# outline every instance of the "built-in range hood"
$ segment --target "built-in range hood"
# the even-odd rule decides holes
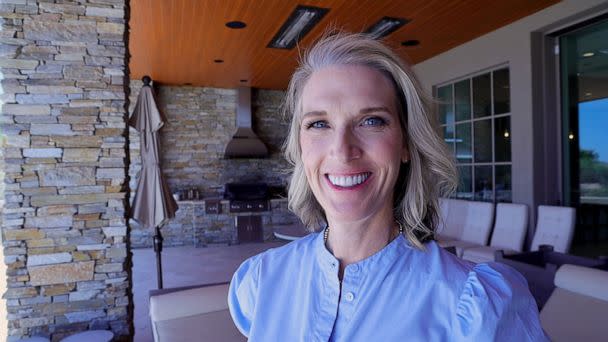
[[[251,92],[251,88],[247,87],[239,87],[237,96],[238,98],[236,116],[236,122],[237,130],[227,145],[225,151],[224,158],[263,158],[268,156],[268,150],[264,143],[258,138],[252,128]]]

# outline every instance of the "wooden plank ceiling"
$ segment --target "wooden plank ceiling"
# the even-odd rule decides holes
[[[290,50],[266,48],[270,41],[297,5],[305,5],[328,8],[329,12],[319,23],[299,44],[304,49],[324,32],[329,25],[355,32],[364,30],[385,16],[406,18],[411,21],[385,38],[406,59],[415,64],[554,4],[557,0],[432,0],[240,0],[133,0],[129,3],[131,8],[129,46],[131,57],[129,64],[131,78],[138,79],[148,74],[158,83],[174,85],[191,84],[197,86],[207,86],[231,88],[242,85],[270,89],[285,89],[296,64],[298,53],[297,48]],[[247,24],[246,28],[235,30],[224,26],[228,21],[241,21]],[[420,40],[420,45],[413,47],[403,47],[400,42],[411,39]],[[218,58],[224,63],[214,63]]]

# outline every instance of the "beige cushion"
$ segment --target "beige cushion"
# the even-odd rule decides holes
[[[554,282],[556,287],[560,288],[608,302],[608,271],[573,265],[565,264],[557,271]],[[608,312],[605,313],[608,317]]]
[[[466,248],[462,254],[462,258],[476,263],[495,261],[495,251],[499,250],[503,250],[505,255],[511,255],[517,253],[517,251],[495,247],[489,246],[477,246],[479,247]]]
[[[540,313],[540,318],[543,328],[552,340],[556,342],[565,341],[605,341],[608,334],[608,325],[607,320],[608,306],[608,302],[591,297],[575,293],[564,289],[556,288]]]
[[[446,247],[454,247],[456,252],[456,256],[462,257],[463,253],[467,248],[478,247],[479,245],[475,243],[464,241],[452,240],[454,241],[444,241],[440,243],[440,246],[445,248]]]
[[[445,226],[448,219],[449,209],[449,203],[450,199],[446,198],[439,198],[439,211],[438,215],[439,217],[439,221],[436,228],[437,236],[439,236],[443,234],[446,228]]]
[[[439,239],[441,240],[460,239],[462,235],[464,225],[466,220],[468,204],[468,201],[453,199],[442,199],[440,203],[441,211],[441,221],[437,228],[437,234]]]
[[[538,216],[535,234],[531,246],[531,251],[536,251],[540,245],[547,244],[553,246],[555,252],[568,253],[573,235],[575,224],[575,209],[570,207],[548,206],[538,206]]]
[[[518,251],[522,251],[523,244],[528,225],[528,207],[522,204],[498,203],[496,207],[496,217],[490,245],[502,249]]]
[[[452,246],[454,245],[445,241],[463,240],[476,245],[483,245],[487,244],[492,225],[494,205],[491,203],[459,200],[455,199],[441,199],[440,205],[441,215],[441,221],[437,228],[437,239],[443,247]]]
[[[229,284],[220,284],[222,285],[208,286],[169,293],[150,297],[150,316],[153,321],[159,321],[172,319],[204,313],[223,310],[228,308],[227,300]]]
[[[60,342],[84,342],[82,341],[91,342],[108,342],[112,340],[114,336],[113,332],[105,330],[89,330],[85,331],[71,335],[61,340]]]
[[[158,341],[166,342],[218,341],[226,342],[237,341],[246,341],[247,339],[241,334],[233,323],[228,309],[218,311],[175,319],[160,321],[156,323]]]
[[[468,202],[465,222],[463,227],[463,231],[460,240],[479,245],[487,245],[493,222],[494,208],[494,204],[485,202],[473,202]]]
[[[461,257],[465,249],[473,247],[482,246],[486,244],[489,236],[492,224],[494,207],[492,203],[479,202],[456,200],[450,200],[444,199],[441,206],[448,207],[447,221],[444,225],[444,233],[438,235],[438,244],[442,247],[455,247],[456,255]]]
[[[528,210],[526,205],[520,204],[499,203],[496,207],[496,217],[490,246],[478,246],[470,248],[465,248],[461,255],[462,258],[476,263],[495,261],[495,251],[502,250],[508,255],[522,250],[525,235],[528,222]]]
[[[246,340],[237,329],[229,313],[227,301],[229,283],[217,285],[207,286],[150,296],[150,314],[155,342],[192,341],[242,341]]]
[[[557,272],[554,280],[556,287],[540,314],[542,326],[553,341],[605,341],[608,334],[607,316],[608,312],[608,272],[600,270],[571,265],[563,265]]]

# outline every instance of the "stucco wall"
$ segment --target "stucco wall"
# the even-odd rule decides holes
[[[548,190],[534,184],[542,182],[542,177],[557,177],[558,174],[543,174],[535,173],[534,167],[557,171],[560,165],[539,165],[534,158],[541,158],[537,149],[536,156],[533,147],[534,143],[559,143],[559,141],[538,141],[534,136],[544,123],[542,114],[534,111],[535,102],[543,99],[533,96],[533,55],[532,34],[537,32],[548,33],[561,29],[606,12],[608,5],[607,1],[591,0],[584,1],[564,1],[441,54],[414,66],[414,69],[425,89],[430,93],[435,85],[464,77],[471,74],[506,63],[510,69],[512,156],[512,180],[513,202],[527,204],[530,209],[530,227],[534,227],[536,207],[546,201],[546,196],[540,193]],[[549,120],[559,120],[560,116],[558,111]],[[533,233],[533,229],[529,229],[528,241]],[[552,158],[555,162],[560,159]]]

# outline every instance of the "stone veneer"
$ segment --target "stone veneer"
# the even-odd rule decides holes
[[[6,266],[7,290],[4,294],[8,315],[8,341],[34,335],[48,336],[54,341],[78,331],[90,329],[111,329],[117,341],[129,340],[132,335],[132,300],[126,212],[127,131],[126,126],[126,24],[127,2],[122,0],[41,1],[27,0],[1,0],[0,62],[2,93],[1,97],[2,165],[5,179],[1,199],[3,203],[2,224],[3,253]]]
[[[237,89],[226,89],[186,86],[155,86],[158,108],[165,114],[167,121],[161,131],[162,157],[162,170],[172,191],[177,191],[195,187],[206,197],[222,196],[224,184],[230,182],[265,182],[272,186],[283,186],[287,185],[288,165],[281,153],[281,147],[288,130],[288,124],[281,116],[280,107],[285,92],[257,89],[252,89],[252,109],[254,130],[269,149],[270,157],[261,159],[227,159],[223,157],[225,147],[236,130]],[[209,243],[234,243],[236,239],[233,218],[225,211],[220,215],[205,215],[202,203],[180,202],[181,208],[175,217],[162,228],[165,246],[190,245],[204,246]],[[131,189],[135,189],[140,166],[139,135],[132,127],[129,132],[131,165],[129,171]],[[151,247],[153,229],[143,228],[131,219],[131,241],[133,247]],[[294,216],[286,211],[286,204],[274,203],[275,221],[285,222],[296,220]],[[131,113],[143,82],[136,80],[131,80]],[[263,215],[266,229],[272,220],[269,212]],[[265,237],[271,237],[273,233],[265,230]]]
[[[229,200],[220,200],[220,214],[207,214],[205,209],[206,201],[179,201],[180,209],[176,215],[163,229],[163,238],[166,245],[193,245],[197,247],[203,247],[213,244],[235,244],[239,242],[235,226],[235,214],[229,213]],[[292,226],[297,224],[301,221],[291,212],[287,208],[287,200],[283,198],[269,200],[270,211],[254,213],[241,213],[237,215],[260,215],[262,219],[264,241],[274,239],[274,229],[286,226]],[[141,241],[142,245],[147,247],[151,242],[150,236],[147,240]],[[136,240],[132,244],[137,245]]]

